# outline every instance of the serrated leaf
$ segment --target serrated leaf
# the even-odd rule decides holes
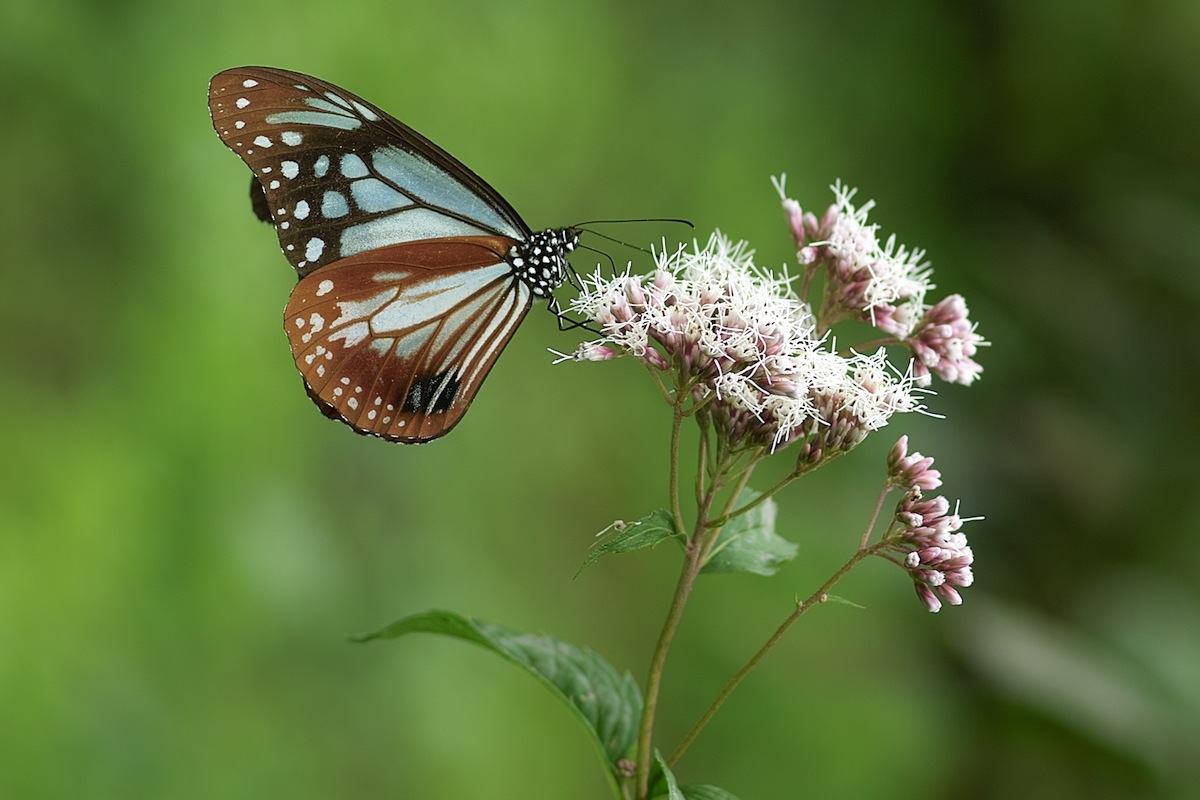
[[[594,547],[577,572],[576,576],[601,557],[609,554],[630,552],[653,547],[665,540],[677,538],[673,517],[668,511],[661,509],[632,523],[627,523],[613,536]]]
[[[394,639],[412,633],[437,633],[475,643],[499,655],[527,671],[567,704],[588,729],[604,754],[610,769],[616,774],[616,762],[625,756],[635,741],[643,702],[638,685],[628,673],[620,674],[600,656],[588,649],[581,649],[550,636],[522,633],[446,611],[434,610],[403,618],[378,631],[354,637],[356,641],[363,642],[379,639]]]
[[[769,498],[749,511],[730,520],[721,531],[708,560],[702,569],[704,573],[748,572],[768,576],[774,575],[782,564],[794,558],[798,551],[798,546],[775,533],[777,506],[773,499]],[[742,507],[758,498],[760,494],[746,487],[739,496],[735,506]]]

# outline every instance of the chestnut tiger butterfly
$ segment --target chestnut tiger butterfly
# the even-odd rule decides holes
[[[284,254],[300,276],[283,314],[291,350],[310,397],[326,415],[350,425],[357,432],[407,444],[441,437],[461,420],[488,373],[536,298],[547,299],[569,276],[566,255],[578,245],[580,230],[571,227],[534,232],[494,189],[446,151],[370,103],[330,83],[299,73],[267,67],[241,67],[220,72],[209,83],[209,107],[215,132],[252,170],[251,196],[257,216],[274,224]]]

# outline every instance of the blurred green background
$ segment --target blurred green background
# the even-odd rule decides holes
[[[0,798],[607,798],[600,762],[574,720],[529,678],[478,649],[429,636],[357,647],[343,637],[429,607],[442,607],[591,646],[641,679],[679,563],[669,548],[605,561],[572,581],[595,531],[663,504],[668,418],[655,390],[635,363],[551,366],[547,347],[569,350],[579,340],[534,311],[466,419],[449,438],[417,448],[364,439],[321,417],[303,393],[280,324],[293,273],[246,203],[246,169],[211,131],[205,100],[208,77],[226,67],[262,63],[314,73],[365,96],[447,147],[499,188],[535,228],[592,218],[678,215],[750,240],[768,266],[790,260],[792,247],[768,176],[787,171],[791,196],[819,211],[838,177],[880,203],[872,219],[933,258],[939,293],[962,292],[991,347],[976,388],[947,387],[929,403],[948,420],[906,419],[781,498],[780,529],[803,549],[778,578],[710,577],[696,593],[668,666],[661,734],[669,748],[777,623],[850,553],[875,496],[884,453],[901,431],[939,462],[950,498],[961,497],[978,566],[964,606],[927,615],[901,572],[881,561],[861,567],[839,590],[864,607],[824,606],[802,622],[738,692],[677,769],[684,782],[710,782],[754,798],[1133,798],[1193,796],[1200,777],[1200,608],[1197,369],[1200,361],[1200,5],[1192,0],[1124,2],[543,2],[478,3],[9,0],[0,7],[0,271]],[[636,225],[616,232],[639,242],[681,236],[679,228]]]

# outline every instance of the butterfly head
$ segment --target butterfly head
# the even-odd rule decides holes
[[[578,244],[581,232],[574,228],[547,230],[531,234],[526,241],[516,243],[510,248],[507,258],[515,276],[528,286],[534,297],[547,298],[566,281],[568,267],[566,257]]]

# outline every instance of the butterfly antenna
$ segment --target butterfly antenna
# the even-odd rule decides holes
[[[590,229],[579,227],[577,226],[579,230],[586,232],[590,234],[649,255],[653,255],[652,251],[640,246],[632,244],[621,239]],[[611,256],[608,260],[612,261]]]
[[[644,222],[677,223],[686,225],[690,228],[695,228],[694,224],[688,220],[680,218],[635,218],[631,219],[600,219],[584,221],[576,224],[574,228],[649,255],[653,255],[652,251],[625,241],[583,226],[599,224],[614,224]]]
[[[615,263],[612,257],[607,253],[601,250],[586,245],[580,244],[578,249],[593,252],[609,261],[611,267],[615,272]],[[574,273],[577,280],[578,275],[568,261],[569,272]],[[572,284],[581,289],[582,287],[572,280]]]
[[[695,226],[690,220],[679,218],[632,218],[628,219],[600,219],[584,221],[577,224],[573,227],[579,228],[585,225],[600,224],[616,224],[623,223],[654,222],[677,223],[686,225],[690,228],[695,228]]]

